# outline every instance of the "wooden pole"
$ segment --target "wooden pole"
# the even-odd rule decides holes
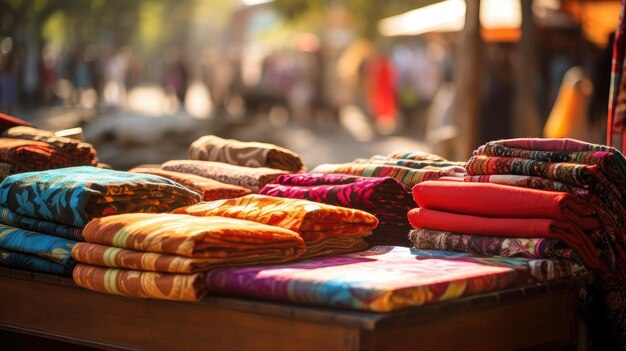
[[[459,129],[459,135],[454,160],[466,160],[470,157],[472,152],[478,145],[479,115],[481,91],[480,84],[482,73],[482,41],[480,33],[480,20],[479,16],[480,0],[466,0],[466,12],[465,23],[456,57],[455,83],[456,87],[455,105],[454,106],[456,123]]]

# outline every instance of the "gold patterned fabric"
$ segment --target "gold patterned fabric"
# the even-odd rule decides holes
[[[245,142],[232,139],[225,139],[212,135],[208,135],[200,138],[192,143],[189,148],[188,157],[193,160],[201,160],[223,162],[248,167],[264,167],[285,170],[294,173],[303,169],[303,163],[298,154],[288,149],[271,144],[256,142]]]
[[[94,291],[131,297],[189,301],[200,301],[206,293],[206,286],[203,274],[177,274],[115,269],[82,264],[78,264],[74,269],[72,275],[75,283],[80,286]]]
[[[197,216],[220,216],[248,220],[288,229],[295,231],[301,235],[306,245],[305,257],[356,251],[365,247],[363,237],[370,235],[372,231],[378,224],[376,217],[363,211],[297,199],[282,198],[260,195],[249,195],[241,198],[205,202],[192,206],[177,209],[174,213],[182,213]]]

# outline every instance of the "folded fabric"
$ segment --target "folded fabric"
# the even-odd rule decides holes
[[[62,137],[56,136],[53,132],[26,126],[19,126],[8,129],[1,134],[5,137],[44,142],[56,149],[62,151],[72,158],[76,162],[80,162],[72,165],[96,165],[98,160],[96,151],[91,144],[83,142],[79,140],[66,137]]]
[[[436,161],[438,162],[443,161],[447,161],[446,159],[438,155],[426,152],[420,151],[403,151],[399,152],[395,152],[385,156],[389,158],[402,159],[421,161]]]
[[[0,223],[10,226],[37,232],[61,237],[67,239],[78,241],[84,241],[82,234],[82,228],[73,227],[44,220],[40,220],[33,218],[16,214],[8,209],[0,206]]]
[[[83,264],[77,264],[72,273],[73,281],[80,286],[98,292],[132,297],[188,301],[198,301],[202,299],[206,292],[203,274],[180,274],[125,270],[100,267]]]
[[[487,175],[467,176],[462,179],[467,182],[491,183],[505,185],[516,186],[535,189],[553,191],[566,192],[580,197],[590,195],[589,189],[573,186],[554,180],[540,177],[532,176],[505,174],[494,174],[492,175]]]
[[[584,165],[569,163],[555,163],[515,158],[500,157],[474,156],[467,163],[466,168],[469,175],[508,174],[524,175],[541,177],[555,180],[573,186],[584,188],[588,188],[605,198],[612,203],[622,202],[622,194],[618,188],[611,182],[606,177],[596,165]]]
[[[199,160],[223,162],[246,167],[265,167],[275,169],[285,170],[294,173],[303,169],[303,163],[298,154],[288,149],[271,144],[255,142],[246,142],[230,139],[225,139],[212,135],[208,135],[202,137],[195,141],[190,145],[188,155],[190,160]]]
[[[311,259],[295,263],[271,266],[216,269],[208,272],[206,277],[207,287],[210,292],[238,295],[295,303],[384,312],[452,299],[463,296],[487,292],[508,287],[515,281],[515,270],[505,267],[495,267],[477,263],[438,259],[416,260],[408,248],[385,246],[379,246],[366,251],[338,256]]]
[[[249,189],[254,193],[258,193],[261,188],[267,184],[273,181],[279,176],[288,172],[280,170],[260,167],[256,168],[238,166],[220,162],[189,160],[173,160],[164,163],[161,168],[166,170],[197,175],[215,180],[224,183],[240,186]]]
[[[418,208],[411,210],[408,214],[409,221],[416,228],[423,228],[462,233],[491,236],[530,238],[542,237],[562,240],[571,248],[578,252],[587,266],[591,268],[597,268],[601,266],[596,249],[588,236],[576,225],[558,220],[538,218],[493,218],[458,214]]]
[[[4,131],[10,128],[17,126],[32,126],[32,124],[31,123],[15,117],[6,114],[0,113],[0,132]]]
[[[626,160],[622,154],[615,150],[613,152],[596,150],[592,151],[548,151],[518,148],[507,146],[501,142],[490,142],[480,147],[473,153],[480,155],[528,159],[546,162],[557,162],[596,165],[601,169],[604,174],[621,189],[626,185]]]
[[[73,269],[74,264],[60,264],[38,256],[0,248],[0,265],[3,265],[19,269],[61,275],[70,275]]]
[[[201,195],[203,200],[207,201],[244,196],[250,194],[250,190],[246,188],[230,184],[219,182],[215,180],[193,174],[184,173],[155,168],[134,168],[128,171],[132,173],[150,174],[160,176],[172,180],[185,186],[190,189],[195,191]]]
[[[454,166],[449,167],[414,169],[407,167],[369,163],[346,163],[342,164],[323,164],[314,168],[310,173],[341,174],[345,174],[368,177],[392,177],[410,188],[423,181],[430,180],[435,180],[444,176],[465,175],[465,168]]]
[[[89,222],[83,232],[86,242],[140,251],[164,253],[196,258],[214,258],[226,263],[231,262],[246,261],[250,255],[256,255],[259,262],[264,258],[271,261],[298,257],[304,249],[303,240],[296,232],[250,221],[221,217],[200,217],[177,214],[130,213],[95,219]]]
[[[86,166],[17,174],[6,178],[0,185],[0,204],[19,215],[50,221],[76,227],[83,227],[90,219],[119,213],[140,212],[166,212],[178,207],[190,205],[198,202],[201,198],[198,194],[177,183],[162,177],[144,174],[136,174],[93,167]]]
[[[21,172],[36,171],[66,167],[86,165],[91,165],[92,163],[83,159],[75,158],[74,155],[58,149],[47,143],[38,141],[7,138],[0,138],[0,161],[11,165],[10,170],[10,174]]]
[[[249,195],[244,197],[200,203],[192,206],[177,209],[173,212],[200,216],[219,216],[252,221],[291,230],[300,234],[305,242],[309,242],[330,237],[343,236],[368,236],[378,223],[376,217],[363,211],[303,200],[259,195]]]
[[[416,185],[413,189],[413,196],[419,207],[427,209],[488,217],[507,218],[548,218],[573,223],[585,230],[591,230],[599,227],[599,223],[591,206],[575,196],[568,193],[538,190],[526,188],[487,183],[448,182],[444,181],[427,181]]]
[[[421,169],[428,166],[443,167],[456,166],[463,167],[466,162],[446,161],[424,161],[405,159],[390,158],[383,156],[377,155],[367,159],[363,159],[359,158],[354,160],[353,163],[369,163],[401,166],[416,169]]]
[[[0,225],[0,248],[6,250],[37,256],[65,266],[70,266],[74,264],[71,254],[72,247],[77,242],[54,236],[30,231],[5,225]]]
[[[440,250],[467,253],[485,256],[494,256],[513,257],[517,256],[531,258],[554,258],[569,259],[579,264],[582,264],[580,257],[573,249],[567,247],[562,241],[548,238],[522,238],[487,236],[455,233],[423,228],[410,231],[409,236],[413,248],[423,250]]]
[[[371,246],[367,240],[370,237],[340,236],[331,237],[305,242],[306,247],[304,252],[298,259],[305,259],[313,257],[336,255],[356,252],[361,251]]]
[[[370,178],[346,175],[330,174],[290,174],[279,176],[275,183],[268,184],[261,190],[260,194],[272,196],[308,200],[338,206],[357,209],[373,214],[379,221],[378,229],[405,227],[409,225],[406,215],[410,209],[416,207],[410,193],[410,189],[393,178],[389,177]]]
[[[560,259],[550,259],[510,257],[481,257],[466,253],[462,253],[434,250],[420,250],[412,249],[410,252],[420,259],[430,258],[450,260],[483,264],[496,267],[502,267],[511,268],[516,271],[516,285],[521,287],[526,285],[555,280],[569,278],[573,276],[585,276],[589,274],[589,271],[573,262],[568,260]]]

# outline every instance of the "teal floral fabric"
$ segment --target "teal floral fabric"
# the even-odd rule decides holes
[[[0,264],[19,269],[55,274],[60,275],[71,275],[72,270],[74,265],[72,264],[65,265],[59,264],[49,260],[41,258],[37,256],[4,249],[0,248]]]
[[[25,254],[34,255],[39,257],[64,266],[72,266],[74,262],[71,256],[71,251],[76,241],[66,239],[46,234],[34,232],[5,225],[0,225],[0,249],[2,249]]]
[[[200,201],[200,195],[171,180],[158,176],[117,171],[87,166],[81,166],[44,171],[15,174],[5,179],[0,185],[0,204],[16,214],[76,227],[84,227],[89,220],[110,215],[133,212],[150,213],[168,212],[179,207],[191,205]]]

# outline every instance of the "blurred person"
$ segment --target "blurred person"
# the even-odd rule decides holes
[[[87,89],[91,88],[92,85],[91,72],[87,63],[85,59],[83,50],[77,50],[74,56],[73,69],[73,79],[74,91],[73,102],[75,105],[79,105],[81,101],[82,96]]]
[[[188,85],[188,73],[186,67],[177,50],[171,53],[172,56],[168,59],[168,65],[165,74],[165,89],[168,94],[175,95],[180,103],[180,107],[184,108],[185,99]]]
[[[33,45],[27,48],[22,71],[22,90],[24,93],[25,103],[28,108],[34,108],[36,104],[36,97],[40,79],[39,76],[40,69],[39,68],[38,52],[36,46]]]
[[[125,102],[126,94],[126,88],[125,83],[128,70],[128,47],[122,47],[111,57],[104,63],[104,80],[103,101],[105,106],[117,110],[122,108]]]
[[[56,61],[56,57],[49,43],[43,47],[42,54],[41,76],[41,80],[43,99],[43,103],[46,105],[53,103],[55,98],[54,90],[56,83],[56,74],[55,69]]]
[[[0,54],[0,111],[9,115],[14,113],[14,110],[17,104],[18,96],[18,92],[17,81],[11,69],[11,57],[4,54]]]
[[[375,46],[370,56],[365,63],[365,84],[368,108],[374,119],[378,131],[382,134],[390,134],[395,131],[397,123],[397,111],[395,79],[395,74],[389,57],[385,50],[380,46]]]

